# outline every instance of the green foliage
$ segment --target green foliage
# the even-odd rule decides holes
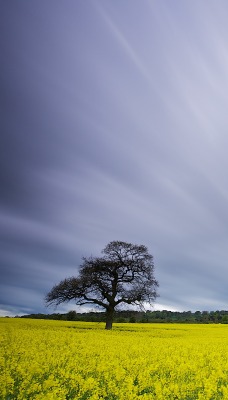
[[[219,323],[228,324],[228,311],[223,310],[221,311],[199,311],[193,312],[189,311],[179,312],[174,312],[166,310],[160,311],[145,311],[124,310],[120,311],[115,311],[114,316],[114,322],[122,323],[125,322],[136,323],[134,322],[153,323],[215,323]],[[94,322],[104,322],[106,318],[105,312],[96,312],[78,313],[74,310],[64,314],[57,313],[51,314],[35,314],[25,315],[20,318],[44,319],[59,320],[77,321]]]

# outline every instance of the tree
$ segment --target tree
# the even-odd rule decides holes
[[[121,304],[135,305],[143,307],[144,302],[151,304],[156,299],[157,295],[156,289],[158,284],[154,277],[154,269],[153,256],[149,254],[147,248],[143,245],[136,245],[120,241],[112,241],[102,250],[103,257],[97,257],[83,258],[83,262],[80,267],[78,276],[65,279],[53,287],[51,291],[46,296],[46,305],[57,305],[74,299],[77,305],[94,304],[106,310],[106,329],[112,329],[113,318],[115,309]]]

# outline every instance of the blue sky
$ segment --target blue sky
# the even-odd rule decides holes
[[[227,136],[228,116],[228,30],[227,26],[228,6],[227,1],[133,0],[116,1],[106,0],[53,0],[34,2],[13,0],[9,2],[1,1],[1,66],[2,102],[0,164],[0,240],[0,315],[14,315],[37,312],[53,312],[44,308],[44,295],[61,279],[75,274],[83,256],[98,255],[109,241],[118,240],[146,245],[154,257],[156,277],[160,283],[159,296],[154,309],[185,310],[208,310],[227,309],[228,176]],[[59,313],[78,308],[71,303],[58,308]]]

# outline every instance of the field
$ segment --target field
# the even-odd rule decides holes
[[[108,400],[115,400],[154,399],[158,400],[175,399],[185,400],[202,399],[207,400],[228,399],[228,325],[140,324],[114,324],[113,331],[104,331],[104,323],[93,323],[0,318],[0,400],[68,400],[73,399],[84,400],[88,399],[95,400],[103,399]]]

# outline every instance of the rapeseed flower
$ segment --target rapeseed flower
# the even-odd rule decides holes
[[[77,322],[12,319],[0,318],[0,400],[102,400],[213,400],[228,399],[228,326],[220,325],[142,324],[114,324],[113,332],[105,331],[102,324]]]

